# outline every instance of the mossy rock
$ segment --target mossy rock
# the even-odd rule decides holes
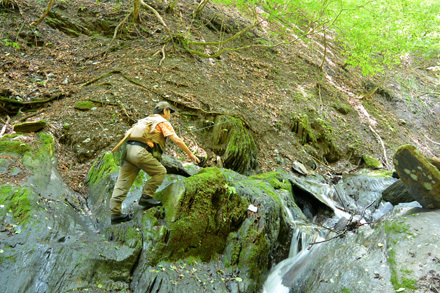
[[[393,161],[397,172],[402,181],[408,186],[409,193],[425,208],[440,208],[440,171],[433,165],[429,161],[415,146],[409,145],[402,145],[396,152],[393,157]]]
[[[102,179],[108,175],[112,173],[117,172],[119,169],[118,165],[115,162],[115,157],[110,153],[103,153],[99,159],[95,160],[88,173],[86,177],[85,182],[90,185],[93,185],[97,183]]]
[[[313,117],[313,111],[308,114],[302,114],[294,113],[292,116],[292,131],[298,135],[301,144],[305,145],[310,144],[317,150],[318,155],[323,157],[330,163],[338,161],[342,156],[338,146],[335,141],[335,136],[331,128],[324,119]]]
[[[165,259],[176,260],[192,256],[197,257],[204,261],[208,261],[214,256],[223,252],[225,248],[228,235],[232,232],[237,230],[245,218],[249,202],[236,193],[234,188],[228,184],[224,176],[218,168],[207,168],[194,175],[179,182],[172,184],[154,196],[163,202],[166,212],[166,220],[169,228],[167,245],[163,253]]]
[[[3,207],[0,210],[0,219],[4,219],[3,218],[8,211],[12,211],[14,219],[17,223],[24,224],[28,219],[32,209],[31,202],[31,192],[28,188],[14,187],[4,185],[0,187],[0,201]]]
[[[215,151],[222,156],[225,168],[228,168],[243,174],[248,174],[257,167],[257,156],[258,150],[252,134],[245,128],[241,120],[230,116],[223,115],[216,117],[215,124],[212,135],[212,141]]]
[[[46,126],[47,122],[44,120],[37,120],[39,121],[28,122],[17,124],[16,123],[13,127],[13,130],[17,132],[28,133],[33,132],[37,132],[41,130]]]
[[[363,155],[362,158],[367,167],[373,169],[379,169],[383,168],[383,165],[376,159],[368,155]]]
[[[94,107],[94,103],[90,101],[80,101],[75,104],[74,108],[82,111],[86,111],[90,110]]]
[[[26,143],[19,139],[15,139],[20,135],[6,135],[0,139],[0,151],[1,153],[14,154],[22,156],[31,149],[31,146],[27,143]]]

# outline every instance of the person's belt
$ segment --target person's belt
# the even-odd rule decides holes
[[[133,145],[140,146],[147,150],[148,152],[152,152],[152,148],[147,144],[142,142],[130,140],[126,142],[128,143],[127,144]]]

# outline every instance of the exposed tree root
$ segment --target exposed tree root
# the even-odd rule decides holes
[[[31,25],[36,26],[44,20],[44,19],[48,14],[53,4],[54,0],[50,0],[48,5],[45,11],[41,17],[37,20],[31,23]]]
[[[119,74],[124,78],[130,82],[139,86],[146,89],[150,89],[149,88],[134,80],[125,75],[121,70],[113,70],[109,72],[95,78],[81,85],[81,87],[83,87],[91,84],[101,79],[109,76],[113,74]]]
[[[159,67],[160,67],[162,63],[165,59],[165,44],[162,48],[162,52],[161,50],[162,54],[162,58],[160,62],[159,63]]]
[[[142,0],[140,0],[140,3],[145,7],[154,13],[155,15],[164,27],[168,34],[170,38],[171,42],[173,42],[173,50],[175,50],[175,48],[172,35],[168,27],[158,12],[152,7],[147,4]]]
[[[115,29],[112,40],[112,43],[115,38],[116,38],[117,34],[117,33],[119,29],[122,25],[123,24],[127,21],[129,17],[132,13],[129,13],[118,25]],[[111,45],[111,42],[110,43]]]
[[[4,136],[3,135],[5,132],[7,125],[9,124],[10,118],[11,117],[7,116],[7,120],[5,121],[2,120],[2,121],[4,124],[0,132],[0,138]]]
[[[379,142],[381,145],[383,152],[385,167],[388,168],[389,164],[387,157],[386,149],[382,139],[381,138],[379,134],[375,131],[371,125],[370,123],[369,126],[370,129],[376,137]]]
[[[422,133],[427,140],[436,145],[440,145],[440,143],[438,142],[436,142],[432,140],[423,133]]]

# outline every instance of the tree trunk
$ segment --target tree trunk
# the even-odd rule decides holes
[[[140,0],[134,0],[133,13],[132,19],[134,23],[138,22],[139,16],[139,12],[141,3]]]

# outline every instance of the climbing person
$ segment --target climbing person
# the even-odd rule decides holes
[[[169,121],[171,115],[175,111],[168,102],[162,101],[157,104],[154,110],[154,114],[140,120],[128,131],[126,136],[127,142],[127,147],[125,159],[120,169],[118,179],[114,188],[110,202],[111,218],[111,224],[117,224],[123,222],[130,221],[133,217],[129,214],[123,214],[121,208],[123,200],[125,199],[130,188],[141,169],[147,173],[151,178],[146,182],[141,194],[138,204],[148,209],[152,207],[161,206],[161,202],[154,199],[155,192],[165,179],[166,171],[165,167],[160,162],[162,153],[165,147],[165,143],[167,138],[173,141],[178,147],[184,151],[193,162],[200,163],[200,160],[191,152],[183,141],[178,137]]]

